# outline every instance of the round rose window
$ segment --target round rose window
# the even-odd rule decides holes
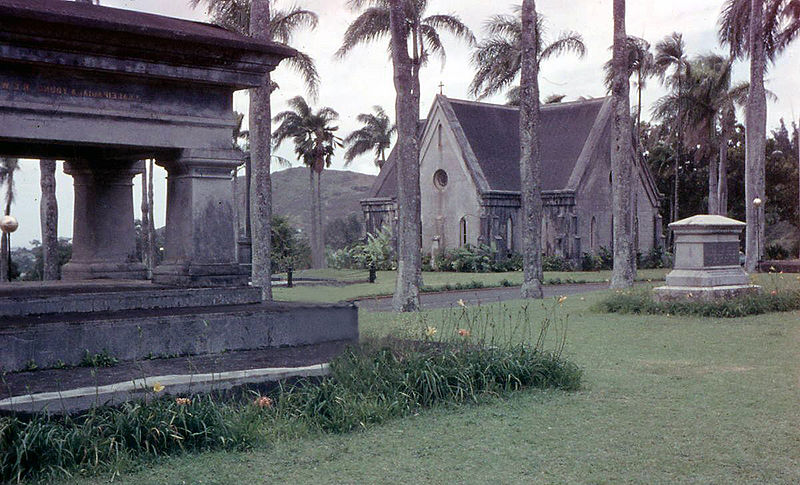
[[[433,177],[434,185],[438,188],[442,189],[447,186],[448,181],[448,177],[447,173],[443,170],[440,169],[435,172]]]

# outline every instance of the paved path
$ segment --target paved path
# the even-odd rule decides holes
[[[421,294],[420,298],[423,309],[455,307],[459,299],[470,305],[495,303],[502,301],[520,299],[520,287],[501,287],[480,289],[425,293]],[[544,286],[544,297],[549,298],[564,295],[572,295],[607,289],[609,283],[597,283],[549,285]],[[391,297],[379,297],[359,300],[355,302],[359,308],[369,311],[392,311]]]

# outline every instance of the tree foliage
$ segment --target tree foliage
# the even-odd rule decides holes
[[[517,83],[521,72],[522,54],[522,24],[519,6],[516,6],[511,15],[495,15],[488,20],[484,29],[487,37],[478,43],[472,55],[472,63],[476,71],[469,88],[470,94],[478,98],[483,98],[512,87]],[[538,14],[535,34],[537,58],[538,63],[565,53],[572,52],[582,58],[586,52],[586,47],[580,34],[572,31],[561,32],[553,42],[543,41],[547,36],[546,20]]]

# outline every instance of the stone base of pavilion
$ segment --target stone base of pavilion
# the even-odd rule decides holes
[[[260,303],[260,289],[251,287],[178,288],[158,285],[143,281],[91,280],[87,281],[13,284],[0,289],[0,371],[7,373],[6,380],[20,374],[30,384],[44,372],[64,372],[78,369],[85,356],[105,353],[119,360],[121,364],[141,369],[143,364],[178,358],[207,362],[203,373],[251,371],[272,368],[299,368],[320,363],[315,347],[332,345],[340,349],[358,342],[358,312],[354,304]],[[247,359],[239,359],[224,368],[214,369],[211,363],[221,362],[237,352],[255,352],[249,365]],[[189,375],[189,373],[151,369],[146,376],[133,374],[122,376],[121,382],[157,375]],[[296,349],[290,366],[268,356],[281,349]],[[50,378],[51,388],[39,387],[38,392],[63,392],[59,379]],[[110,369],[97,369],[97,375],[114,371]],[[265,367],[265,358],[276,365]],[[35,366],[36,372],[26,372]]]

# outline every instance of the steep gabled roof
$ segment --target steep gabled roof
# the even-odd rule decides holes
[[[389,155],[369,193],[369,198],[392,198],[396,197],[397,191],[396,161],[396,150],[393,148]],[[423,119],[419,121],[417,128],[417,136],[421,137],[425,129],[427,120]]]
[[[520,191],[519,165],[520,153],[519,124],[519,108],[453,99],[441,97],[440,101],[447,108],[451,109],[488,185],[488,190],[499,191]],[[541,129],[540,133],[542,162],[542,190],[549,191],[565,189],[597,121],[603,106],[609,101],[606,97],[586,101],[541,105]],[[596,147],[610,149],[607,137],[605,147]]]
[[[431,114],[439,107],[443,110],[458,143],[465,161],[479,191],[507,191],[518,192],[520,188],[519,165],[519,109],[515,107],[448,98],[437,94],[431,110]],[[610,97],[541,106],[542,189],[546,191],[565,190],[575,190],[591,160],[599,156],[608,157],[610,153]],[[396,196],[395,154],[393,149],[371,192],[371,198],[392,198]],[[419,131],[422,138],[429,127],[425,126]]]

